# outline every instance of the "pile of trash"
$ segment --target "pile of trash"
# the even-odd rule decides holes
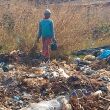
[[[40,60],[39,62],[39,60],[40,55],[38,55],[39,57],[34,58],[30,58],[28,61],[32,63],[29,66],[27,61],[24,59],[30,57],[28,56],[22,52],[16,51],[12,52],[7,55],[3,53],[0,57],[0,109],[3,110],[109,110],[110,108],[110,94],[109,96],[110,90],[110,66],[108,60],[109,55],[107,55],[107,59],[99,59],[100,56],[105,55],[101,49],[101,54],[97,57],[91,54],[92,55],[85,55],[84,58],[75,58],[70,63],[63,60],[53,60],[49,63],[45,63]]]

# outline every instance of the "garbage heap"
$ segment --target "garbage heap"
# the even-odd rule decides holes
[[[35,66],[25,65],[20,63],[16,63],[8,64],[8,66],[12,69],[7,69],[7,71],[3,71],[7,68],[7,66],[3,66],[6,68],[4,69],[1,65],[0,72],[0,109],[3,110],[109,110],[110,108],[110,97],[109,93],[110,89],[110,67],[108,63],[104,60],[99,61],[95,59],[95,57],[91,55],[87,55],[82,59],[78,58],[74,59],[71,63],[64,61],[59,61],[53,60],[49,63],[46,63],[42,62],[38,64]],[[3,65],[2,61],[0,64]]]

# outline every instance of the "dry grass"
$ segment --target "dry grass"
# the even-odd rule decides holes
[[[60,47],[59,52],[63,52],[67,54],[67,53],[72,51],[73,50],[77,50],[91,47],[90,43],[92,40],[93,34],[92,36],[92,31],[95,27],[98,28],[104,25],[109,26],[110,10],[110,6],[98,5],[100,6],[75,6],[71,4],[64,4],[62,5],[51,5],[50,8],[52,11],[52,18],[55,22],[56,33],[56,37],[58,41]],[[21,49],[25,51],[29,51],[29,49],[33,47],[32,46],[36,37],[38,27],[38,23],[39,21],[43,16],[43,11],[44,11],[46,7],[44,6],[40,6],[37,8],[28,4],[24,2],[15,2],[10,3],[10,9],[9,7],[7,11],[7,5],[1,5],[0,8],[0,45],[4,48],[0,51],[9,51],[15,49]],[[94,47],[103,45],[108,44],[109,44],[110,40],[109,38],[109,34],[101,33],[99,38],[94,40]],[[8,17],[3,17],[4,15]]]

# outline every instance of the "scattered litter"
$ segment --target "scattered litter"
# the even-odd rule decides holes
[[[91,55],[86,55],[84,58],[84,60],[93,61],[95,60],[95,56]]]
[[[30,63],[30,57],[28,61],[24,58],[29,58],[23,52],[17,51],[12,51],[8,56],[2,57],[5,55],[1,55],[0,60],[0,109],[7,110],[62,110],[104,110],[104,108],[110,109],[109,108],[109,104],[106,102],[110,102],[110,98],[109,94],[110,90],[110,77],[109,64],[106,62],[102,60],[101,63],[96,58],[95,60],[95,56],[89,54],[84,57],[84,59],[78,58],[73,59],[70,64],[65,61],[54,60],[47,64],[43,62],[36,60],[33,61],[35,61],[34,65]],[[10,59],[9,55],[10,57],[11,54],[11,61],[7,59]],[[31,56],[31,61],[33,60],[32,57]]]
[[[102,60],[103,59],[107,59],[110,55],[110,50],[103,49],[101,53],[101,54],[96,58]]]

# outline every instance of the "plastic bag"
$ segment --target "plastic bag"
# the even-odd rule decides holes
[[[59,102],[55,99],[53,100],[47,101],[43,101],[39,103],[31,103],[29,108],[24,108],[20,110],[61,110],[62,106],[61,106],[60,102]]]
[[[56,51],[58,48],[57,43],[53,42],[51,45],[51,49],[52,51]]]

